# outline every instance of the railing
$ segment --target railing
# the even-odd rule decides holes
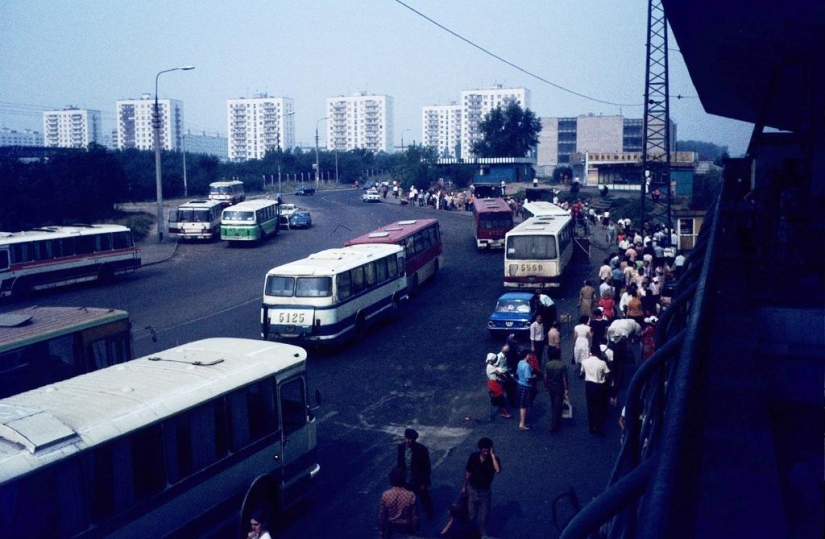
[[[700,350],[709,341],[708,328],[701,323],[707,312],[715,251],[720,228],[721,193],[707,213],[695,247],[687,256],[670,306],[663,312],[657,327],[657,351],[637,369],[629,384],[624,412],[625,439],[605,491],[584,507],[568,524],[561,535],[562,539],[583,539],[595,536],[605,536],[609,538],[653,538],[678,536],[687,509],[680,496],[695,480],[695,468],[684,465],[690,458],[687,441],[700,420],[695,391]]]

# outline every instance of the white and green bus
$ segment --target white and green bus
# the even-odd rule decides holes
[[[404,248],[395,244],[360,244],[341,248],[329,249],[272,269],[267,273],[264,285],[261,320],[263,337],[314,344],[330,344],[350,338],[360,339],[368,327],[399,311],[400,303],[408,298]]]
[[[296,346],[248,339],[219,338],[197,341],[0,400],[0,528],[7,537],[120,538],[181,536],[198,537],[205,527],[236,525],[239,530],[248,528],[249,515],[257,509],[272,517],[308,493],[320,468],[316,456],[316,424],[308,406],[305,350]]]
[[[221,239],[230,242],[261,242],[271,235],[277,234],[280,226],[279,222],[280,206],[276,201],[263,199],[246,201],[224,209],[221,216]]]

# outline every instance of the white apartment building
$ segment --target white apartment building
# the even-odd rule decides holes
[[[43,137],[41,133],[27,129],[20,131],[8,128],[2,128],[0,131],[0,147],[11,146],[43,146]]]
[[[440,105],[426,106],[422,108],[422,145],[434,148],[440,158],[455,158],[460,157],[462,125],[462,106],[454,103],[449,105]]]
[[[291,148],[295,146],[294,111],[294,103],[291,98],[271,97],[265,94],[259,94],[252,98],[227,99],[228,157],[230,161],[240,161],[263,158],[267,151],[275,151],[279,148]]]
[[[490,111],[498,107],[505,108],[512,102],[516,102],[523,110],[530,107],[530,91],[525,88],[503,88],[500,84],[492,88],[480,90],[469,90],[461,92],[462,121],[461,138],[461,158],[473,157],[471,151],[473,143],[481,138],[479,124]]]
[[[154,136],[152,118],[155,100],[150,94],[144,94],[140,99],[116,100],[117,139],[115,145],[117,149],[127,149],[134,148],[142,150],[154,150]],[[160,133],[161,149],[166,150],[177,151],[181,149],[184,120],[183,105],[182,101],[173,99],[159,99],[158,104],[160,120]]]
[[[356,149],[365,149],[375,153],[393,151],[393,97],[384,95],[368,95],[362,91],[349,96],[342,96],[327,98],[327,149],[345,151]]]
[[[62,110],[43,111],[43,147],[85,148],[92,142],[96,143],[100,141],[101,127],[100,111],[68,107]]]

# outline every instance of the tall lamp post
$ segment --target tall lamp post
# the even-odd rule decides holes
[[[316,121],[315,144],[316,161],[315,166],[315,182],[317,187],[319,183],[319,176],[320,172],[319,163],[319,126],[320,122],[328,119],[330,117],[324,117]]]
[[[192,70],[195,66],[184,66],[163,70],[157,73],[155,83],[155,96],[152,121],[154,133],[155,153],[156,181],[157,213],[158,241],[162,244],[163,240],[164,217],[163,212],[162,179],[161,164],[161,152],[160,129],[161,119],[158,98],[158,80],[160,75],[164,73],[180,70]]]

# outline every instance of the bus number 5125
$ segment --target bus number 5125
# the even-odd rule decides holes
[[[282,312],[278,314],[278,319],[279,323],[288,324],[303,324],[305,321],[305,313],[291,312],[293,313],[285,312],[287,313]]]

